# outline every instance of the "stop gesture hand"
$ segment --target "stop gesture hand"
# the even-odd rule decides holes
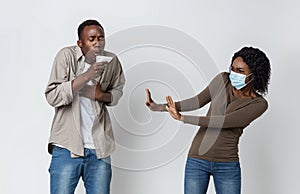
[[[163,105],[156,104],[153,100],[151,96],[151,94],[148,88],[147,87],[146,92],[147,96],[146,105],[151,111],[162,111],[164,110],[163,107],[164,109]]]
[[[167,96],[166,98],[167,104],[166,108],[169,113],[174,119],[182,121],[183,120],[183,116],[177,111],[175,104],[175,102],[173,101],[171,96]]]

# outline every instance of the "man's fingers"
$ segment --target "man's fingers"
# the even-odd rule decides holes
[[[96,61],[95,66],[100,69],[104,69],[106,67],[107,63],[108,62],[97,62]]]
[[[106,61],[102,61],[104,62],[95,62],[95,64],[100,65],[104,65],[109,63]]]
[[[103,71],[105,68],[105,66],[97,66],[93,68],[95,69],[93,70],[98,71]]]
[[[100,82],[98,82],[95,80],[91,80],[94,85],[96,86],[100,85]]]
[[[90,67],[93,68],[94,71],[100,71],[104,69],[105,69],[107,62],[97,62],[95,63]]]

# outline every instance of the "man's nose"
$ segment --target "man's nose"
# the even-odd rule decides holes
[[[100,40],[96,39],[94,43],[94,46],[100,46],[101,44],[100,45]]]

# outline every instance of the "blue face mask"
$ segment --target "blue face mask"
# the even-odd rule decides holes
[[[247,76],[243,74],[237,73],[233,71],[230,71],[229,79],[230,79],[232,86],[236,88],[238,90],[239,90],[245,87],[248,83],[252,81],[251,79],[247,84],[246,82],[246,78],[252,74],[250,74]]]

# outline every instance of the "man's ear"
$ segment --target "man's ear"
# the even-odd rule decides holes
[[[83,41],[79,40],[78,39],[77,44],[81,49],[82,47],[82,42]]]

